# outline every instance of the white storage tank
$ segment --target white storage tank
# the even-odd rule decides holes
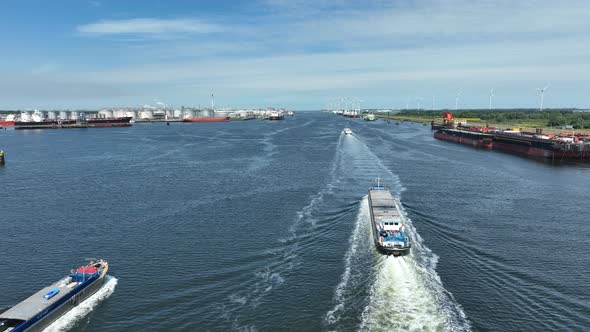
[[[98,118],[112,118],[113,116],[113,111],[111,110],[100,110],[97,115]]]
[[[139,118],[144,120],[151,119],[153,116],[153,112],[150,110],[145,110],[145,109],[141,111],[139,115]]]
[[[192,110],[185,110],[183,116],[184,119],[190,118],[194,118],[195,116],[195,112]]]
[[[20,121],[25,122],[30,122],[31,120],[31,116],[29,112],[22,112],[20,117]]]
[[[214,113],[213,111],[208,109],[203,109],[205,110],[200,110],[199,113],[198,117],[206,118],[213,117],[214,117]]]
[[[226,111],[215,111],[214,113],[214,117],[223,118],[225,118],[229,116],[229,113]]]

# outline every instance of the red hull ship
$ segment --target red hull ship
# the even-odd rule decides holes
[[[523,133],[519,132],[490,130],[490,128],[468,127],[463,127],[453,128],[452,115],[450,112],[446,112],[443,118],[443,125],[436,125],[432,122],[432,128],[437,130],[434,134],[435,138],[479,148],[492,149],[511,153],[527,157],[557,160],[577,160],[590,161],[590,138],[582,136],[564,137],[550,137],[542,134],[542,129],[537,129],[536,133]]]
[[[204,117],[202,118],[186,118],[181,121],[183,122],[225,122],[229,121],[229,117]]]
[[[14,126],[15,121],[10,121],[0,120],[0,127],[2,126],[6,127],[10,126]]]

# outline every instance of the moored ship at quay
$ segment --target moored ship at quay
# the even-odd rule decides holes
[[[492,149],[516,154],[527,157],[547,159],[559,161],[564,160],[575,160],[590,161],[590,137],[587,135],[544,135],[542,129],[536,129],[535,133],[517,130],[502,130],[494,128],[469,126],[455,126],[452,117],[452,113],[446,112],[443,117],[443,124],[439,125],[432,123],[432,129],[435,130],[434,137],[438,139],[485,149]]]
[[[45,119],[37,121],[15,121],[14,125],[14,129],[20,130],[27,129],[53,129],[76,128],[88,128],[111,127],[120,127],[131,126],[132,117],[121,117],[119,118],[113,118],[71,119],[61,119],[49,120]]]

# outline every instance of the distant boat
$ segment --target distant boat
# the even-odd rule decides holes
[[[276,111],[271,111],[266,118],[266,120],[282,120],[284,119],[284,115],[280,112]]]
[[[108,263],[104,260],[92,260],[86,265],[79,268],[64,278],[51,285],[44,288],[23,301],[0,314],[0,331],[20,332],[25,331],[41,331],[67,312],[72,309],[95,293],[102,285],[108,270]]]
[[[344,128],[342,132],[347,135],[352,135],[352,130],[350,128],[346,127],[347,128]]]
[[[376,116],[372,113],[370,113],[368,114],[364,117],[365,122],[366,121],[374,121],[376,120]]]

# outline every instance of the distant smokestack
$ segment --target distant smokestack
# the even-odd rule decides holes
[[[212,92],[211,97],[211,109],[214,109],[214,95]]]

